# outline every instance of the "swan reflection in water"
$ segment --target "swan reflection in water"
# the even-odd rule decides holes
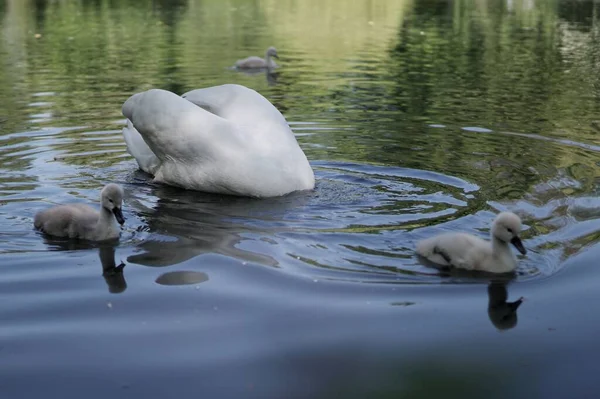
[[[146,221],[145,229],[149,230],[150,235],[137,244],[137,253],[128,257],[127,262],[148,266],[159,267],[177,264],[206,253],[213,253],[274,267],[278,267],[278,262],[271,256],[237,247],[244,241],[260,240],[261,238],[247,237],[253,233],[264,234],[265,230],[279,230],[286,229],[284,221],[293,222],[293,218],[299,215],[298,210],[306,204],[308,197],[305,193],[295,193],[282,197],[256,199],[210,194],[160,185],[144,191],[129,199],[131,206],[137,210],[138,215]],[[294,210],[293,216],[288,210]],[[149,204],[150,200],[156,203]]]
[[[493,325],[499,330],[505,330],[513,328],[517,325],[517,310],[523,301],[523,296],[514,302],[508,302],[508,292],[506,287],[507,283],[506,281],[491,281],[487,288],[488,298],[488,316]]]
[[[121,293],[126,290],[127,286],[123,270],[126,265],[123,261],[116,265],[115,256],[115,246],[108,245],[104,245],[99,248],[99,252],[103,270],[103,276],[108,287],[110,293]],[[174,271],[160,274],[155,281],[158,284],[168,286],[174,286],[198,284],[209,280],[208,276],[205,272],[185,271]]]
[[[171,286],[190,285],[197,284],[210,280],[207,274],[203,272],[187,271],[173,271],[162,274],[155,280],[158,284],[167,286]]]
[[[110,293],[121,293],[125,291],[127,286],[123,270],[126,265],[123,261],[116,265],[115,256],[115,246],[108,245],[104,245],[99,248],[100,258],[103,270],[103,276],[108,287]],[[158,284],[168,286],[176,286],[198,284],[209,280],[208,276],[205,272],[187,271],[174,271],[160,274],[155,281]]]

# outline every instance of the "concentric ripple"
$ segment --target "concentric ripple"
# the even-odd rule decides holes
[[[479,197],[480,190],[477,185],[455,177],[427,171],[371,165],[334,162],[314,162],[318,185],[314,192],[295,193],[286,197],[258,200],[205,194],[152,184],[147,176],[137,172],[130,175],[131,193],[128,202],[139,218],[139,227],[145,226],[130,236],[125,245],[134,245],[133,254],[127,258],[128,262],[149,266],[166,266],[191,262],[205,254],[214,253],[239,259],[243,264],[250,262],[279,268],[284,272],[302,275],[314,280],[327,279],[364,282],[407,283],[460,283],[480,281],[476,276],[466,274],[446,275],[420,263],[414,254],[415,241],[442,231],[468,231],[486,237],[496,211],[507,207],[499,203],[489,203]],[[539,241],[525,241],[536,245],[527,257],[522,259],[518,279],[552,274],[557,268],[558,259],[552,260],[554,254],[537,247],[544,247]]]
[[[313,161],[317,182],[315,191],[294,193],[285,197],[260,200],[205,194],[154,184],[149,176],[137,170],[135,162],[127,155],[118,129],[98,131],[73,128],[44,130],[3,136],[4,145],[0,154],[4,167],[0,190],[2,208],[0,219],[5,227],[0,236],[0,251],[4,253],[48,250],[73,250],[78,248],[41,241],[31,228],[33,213],[54,203],[74,201],[97,202],[97,188],[109,180],[125,185],[127,223],[119,246],[128,252],[127,263],[156,267],[196,264],[203,255],[216,254],[249,263],[278,268],[283,272],[301,275],[314,280],[327,279],[364,282],[407,283],[465,283],[479,281],[474,275],[448,275],[420,263],[413,251],[418,240],[443,231],[466,231],[486,237],[496,211],[510,208],[523,217],[526,228],[524,235],[529,254],[520,261],[518,280],[553,275],[566,257],[584,248],[598,237],[595,220],[600,206],[592,196],[564,197],[564,192],[572,193],[581,189],[581,168],[556,169],[555,176],[536,185],[522,200],[509,202],[495,201],[477,184],[462,178],[427,170],[362,163],[326,161]],[[318,126],[313,130],[301,123],[299,139],[323,130]]]

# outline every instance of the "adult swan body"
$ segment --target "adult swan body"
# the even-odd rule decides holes
[[[154,89],[133,95],[123,104],[122,112],[128,120],[123,132],[129,153],[137,160],[140,169],[154,176],[155,181],[192,190],[252,197],[271,197],[284,195],[297,190],[309,190],[314,188],[314,173],[282,114],[265,98],[255,91],[240,85],[229,84],[190,91],[180,96],[165,90]]]

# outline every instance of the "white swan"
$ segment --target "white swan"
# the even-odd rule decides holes
[[[253,56],[242,59],[235,62],[235,67],[239,69],[262,69],[266,68],[271,69],[277,68],[278,66],[272,59],[272,57],[279,59],[277,51],[274,47],[270,47],[266,50],[264,59],[257,56]]]
[[[107,184],[101,192],[101,205],[100,212],[86,205],[77,203],[57,206],[38,212],[34,218],[34,228],[52,236],[74,238],[98,241],[119,238],[120,230],[116,222],[122,225],[125,221],[122,212],[123,189],[117,184]]]
[[[418,243],[416,249],[417,254],[439,265],[453,267],[470,270],[483,271],[494,273],[506,273],[514,271],[517,265],[516,260],[508,244],[512,244],[523,254],[527,253],[519,237],[521,229],[521,220],[517,215],[511,212],[503,212],[498,215],[493,223],[491,231],[491,243],[478,237],[463,233],[446,233],[423,240]]]
[[[154,175],[155,181],[198,191],[256,197],[274,197],[300,190],[314,189],[314,173],[282,114],[265,98],[256,92],[243,86],[229,84],[191,91],[180,97],[171,92],[155,89],[133,95],[124,104],[122,110],[128,121],[123,133],[129,153],[136,159],[140,168],[150,174]]]

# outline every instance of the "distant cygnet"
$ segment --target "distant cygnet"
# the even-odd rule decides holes
[[[497,273],[506,273],[513,272],[517,265],[515,257],[509,247],[509,243],[513,244],[522,254],[527,254],[519,235],[521,228],[521,220],[517,215],[511,212],[502,212],[496,217],[491,229],[491,243],[473,235],[462,233],[446,233],[423,240],[417,244],[416,251],[419,255],[440,266],[453,267],[469,270]]]
[[[51,236],[74,238],[96,241],[118,238],[120,234],[120,229],[116,222],[122,225],[125,221],[122,213],[123,189],[118,185],[110,183],[101,190],[101,205],[100,212],[84,204],[70,204],[57,206],[41,211],[35,215],[34,222],[35,228]]]
[[[266,51],[264,59],[257,56],[253,56],[243,59],[236,61],[235,67],[239,69],[255,69],[264,68],[273,69],[279,66],[270,58],[273,57],[279,59],[277,54],[277,50],[273,47],[269,47]]]

